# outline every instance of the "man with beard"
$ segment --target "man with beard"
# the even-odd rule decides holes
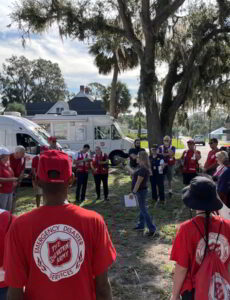
[[[137,160],[136,161],[138,153],[142,151],[145,151],[145,149],[141,148],[140,145],[140,140],[138,137],[134,142],[134,148],[131,148],[129,151],[130,162],[130,166],[132,169],[136,169],[138,165]]]

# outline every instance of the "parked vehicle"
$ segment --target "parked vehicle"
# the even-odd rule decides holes
[[[36,124],[27,119],[23,118],[13,112],[11,116],[8,112],[7,115],[0,116],[0,146],[5,146],[12,152],[14,152],[16,146],[21,145],[25,147],[26,151],[26,167],[25,174],[30,174],[31,169],[32,157],[40,153],[40,146],[49,146],[48,140],[49,134],[42,128]]]
[[[205,136],[203,135],[198,135],[194,136],[194,138],[195,144],[200,144],[204,146],[205,146]]]
[[[56,136],[58,141],[62,146],[64,148],[68,148],[75,151],[81,150],[84,144],[89,144],[91,149],[95,149],[96,146],[101,146],[102,151],[108,154],[112,164],[114,163],[117,156],[127,158],[129,149],[133,146],[133,140],[124,136],[118,124],[114,119],[108,115],[77,115],[76,112],[65,111],[60,115],[50,115],[46,114],[42,115],[36,115],[30,119],[39,125],[50,134]]]

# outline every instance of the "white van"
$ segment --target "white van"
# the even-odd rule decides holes
[[[48,139],[49,135],[46,131],[36,124],[27,119],[18,116],[12,115],[4,115],[0,117],[0,146],[4,146],[8,148],[13,154],[16,146],[21,145],[25,147],[27,156],[26,163],[26,168],[25,173],[29,175],[31,168],[32,157],[36,155],[40,152],[40,146],[49,146]]]
[[[39,125],[51,135],[56,136],[58,141],[63,148],[68,148],[74,151],[82,149],[84,144],[89,144],[91,149],[94,150],[96,146],[100,146],[103,152],[107,153],[113,165],[114,156],[119,156],[127,158],[129,149],[133,146],[133,140],[124,136],[118,124],[113,118],[108,115],[79,115],[75,112],[69,111],[64,112],[60,115],[50,115],[46,114],[42,115],[36,115],[30,119]]]

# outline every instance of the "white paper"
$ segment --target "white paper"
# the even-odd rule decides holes
[[[125,195],[124,198],[125,207],[135,207],[137,206],[136,197],[137,196],[133,196],[132,199],[129,195]]]

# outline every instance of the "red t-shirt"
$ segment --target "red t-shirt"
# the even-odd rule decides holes
[[[14,154],[11,154],[10,157],[10,165],[12,169],[14,172],[15,177],[19,177],[24,169],[25,169],[25,158],[19,158],[19,159],[14,157]]]
[[[218,148],[217,150],[213,150],[209,151],[207,159],[204,165],[205,168],[207,168],[213,165],[215,166],[215,164],[217,164],[216,158],[216,154],[219,150]]]
[[[4,281],[5,273],[3,269],[3,261],[4,253],[5,237],[9,227],[12,221],[15,217],[11,215],[8,211],[0,209],[0,288],[6,287],[7,286]]]
[[[195,224],[193,224],[192,220],[188,220],[180,225],[180,228],[173,243],[171,254],[171,260],[175,261],[181,266],[188,269],[188,271],[180,292],[180,294],[187,290],[192,290],[195,286],[195,276],[200,266],[202,261],[205,248],[205,242],[197,228]],[[230,260],[230,220],[223,220],[220,234],[217,245],[216,250],[223,264],[227,267]],[[211,250],[215,246],[220,224],[220,218],[216,216],[212,216],[210,219],[209,234],[209,247]],[[203,236],[205,235],[204,222],[204,217],[199,216],[193,219],[198,226]]]
[[[39,161],[39,156],[35,156],[34,158],[33,156],[32,163],[32,168],[35,169],[35,174],[37,174],[38,167]]]
[[[4,164],[0,162],[0,177],[5,178],[10,178],[14,177],[14,173],[9,163]],[[0,193],[5,194],[9,194],[13,192],[13,182],[1,182],[0,185]]]
[[[106,226],[101,216],[96,213],[71,204],[65,204],[58,206],[44,206],[18,217],[11,228],[8,235],[4,263],[4,268],[6,271],[5,279],[8,286],[18,288],[25,288],[24,300],[39,300],[43,299],[56,300],[61,300],[65,299],[72,300],[80,299],[89,300],[96,300],[95,285],[95,277],[105,272],[108,268],[116,259],[116,251],[109,236]]]
[[[108,174],[108,165],[100,164],[99,163],[100,161],[104,161],[108,160],[108,157],[106,153],[102,154],[100,156],[96,155],[93,158],[92,162],[94,169],[95,167],[94,175],[99,174]]]

